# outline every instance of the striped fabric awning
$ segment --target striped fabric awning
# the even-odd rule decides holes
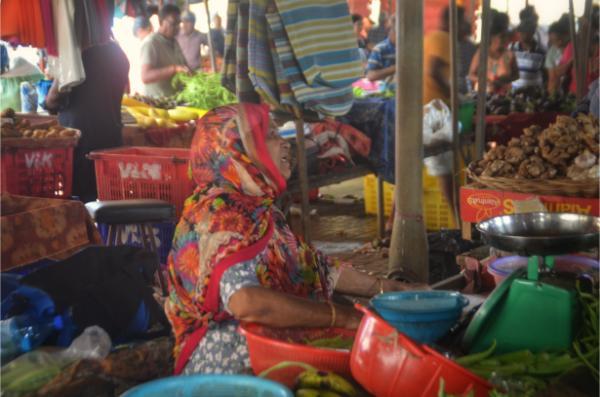
[[[346,0],[332,0],[325,2],[321,0],[276,0],[275,2],[293,52],[308,85],[318,84],[334,88],[346,87],[362,77],[363,71],[357,46],[357,41],[353,29]]]
[[[254,100],[258,95],[265,102],[297,117],[315,112],[329,116],[338,116],[347,113],[352,106],[353,98],[351,84],[363,76],[362,66],[346,0],[333,0],[325,2],[318,0],[231,0],[229,4],[223,84],[237,95],[240,101]]]

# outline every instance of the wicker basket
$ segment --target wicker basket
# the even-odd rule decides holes
[[[469,168],[467,168],[467,175],[469,179],[477,183],[496,190],[517,192],[522,193],[530,193],[540,195],[547,195],[577,197],[595,198],[599,196],[599,179],[574,180],[566,178],[556,179],[520,179],[501,177],[490,177],[478,176]]]

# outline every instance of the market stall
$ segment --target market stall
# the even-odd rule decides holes
[[[153,269],[158,266],[156,259],[128,246],[110,252],[98,246],[65,259],[65,253],[97,242],[98,236],[80,202],[26,198],[18,205],[3,202],[20,198],[2,197],[2,271],[56,254],[63,254],[52,268],[35,269],[23,279],[2,273],[2,387],[16,396],[121,395],[129,397],[162,395],[213,396],[217,390],[224,395],[337,396],[523,396],[596,392],[598,384],[598,275],[597,244],[600,233],[598,198],[598,120],[585,116],[574,118],[553,115],[549,125],[526,128],[524,134],[495,146],[466,169],[474,184],[461,188],[461,214],[465,223],[474,223],[500,259],[489,265],[496,282],[465,291],[465,272],[432,286],[433,290],[383,292],[392,280],[375,279],[373,299],[355,304],[362,315],[355,331],[334,327],[346,312],[336,311],[333,301],[349,299],[338,291],[326,305],[328,328],[272,327],[243,321],[233,327],[246,338],[249,358],[242,375],[197,375],[172,377],[174,344],[169,324],[153,295]],[[241,101],[260,99],[286,113],[298,153],[299,169],[288,190],[302,193],[304,235],[309,242],[308,189],[378,171],[377,208],[383,220],[383,179],[396,182],[395,200],[398,204],[389,266],[398,276],[428,281],[429,263],[422,204],[422,159],[454,149],[454,175],[459,175],[459,151],[473,140],[470,134],[459,135],[457,92],[452,95],[452,140],[423,148],[421,91],[422,47],[421,22],[423,6],[417,2],[397,2],[399,76],[396,100],[354,100],[353,111],[350,84],[334,77],[346,68],[354,79],[354,57],[333,66],[309,85],[298,75],[312,75],[304,58],[290,53],[290,48],[308,55],[312,49],[295,34],[297,20],[315,12],[292,5],[282,13],[267,8],[267,2],[237,2],[230,8],[233,24],[224,78]],[[193,89],[208,88],[203,73],[184,82],[182,104],[145,103],[145,98],[124,98],[123,107],[130,119],[123,133],[135,146],[93,152],[100,200],[159,197],[176,205],[177,216],[194,186],[190,180],[189,147],[196,120],[203,111],[230,101],[220,88],[218,94],[186,95]],[[227,227],[236,226],[236,237],[245,232],[231,215],[211,225],[219,235],[213,251],[233,249],[239,239],[227,235]],[[330,116],[359,117],[365,108],[362,123],[379,123],[356,130],[338,120],[314,118],[316,112]],[[210,319],[234,320],[209,306],[219,294],[212,289],[205,304],[192,307]],[[161,243],[161,263],[165,263],[174,230],[154,226]],[[63,131],[58,127],[42,132],[31,131],[32,139],[59,139]],[[286,235],[286,248],[301,248],[304,260],[320,256]],[[307,265],[298,278],[328,284]],[[15,119],[5,133],[27,137],[21,121]],[[61,340],[72,319],[83,336]],[[31,240],[32,230],[37,234],[26,256],[13,245]],[[64,350],[48,352],[37,347],[58,339]],[[349,49],[354,38],[346,25],[339,35],[351,37],[335,48]],[[485,112],[480,103],[477,142],[483,144],[482,122]],[[198,241],[180,255],[194,258],[195,270]],[[219,98],[219,103],[192,103],[197,98]],[[210,206],[212,212],[230,204],[221,199]],[[10,302],[21,303],[10,315],[4,311]],[[280,255],[287,271],[292,267],[291,257]],[[334,5],[347,14],[345,1]],[[280,277],[274,273],[264,273],[265,280]],[[587,215],[555,214],[551,212],[579,212]],[[203,327],[195,322],[194,339]],[[328,20],[319,27],[331,32]],[[77,137],[67,130],[70,145]],[[212,282],[208,275],[198,289]],[[484,20],[490,5],[484,0]],[[74,300],[62,301],[64,291]],[[46,292],[57,302],[48,304]],[[184,289],[188,280],[173,289]],[[218,353],[217,361],[229,359]]]

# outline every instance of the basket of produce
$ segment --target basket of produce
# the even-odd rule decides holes
[[[293,328],[279,329],[253,324],[242,324],[239,331],[246,336],[250,357],[251,366],[256,375],[283,362],[289,361],[302,362],[323,371],[329,371],[350,378],[350,352],[354,339],[355,331],[333,328]],[[289,366],[271,372],[267,378],[280,382],[289,386],[293,386],[298,376],[304,369],[297,366]]]
[[[38,197],[70,197],[72,188],[73,162],[73,151],[81,135],[80,131],[60,126],[56,119],[36,119],[32,121],[28,118],[17,114],[11,109],[6,109],[2,114],[1,134],[2,138],[1,161],[2,166],[1,175],[1,191],[15,194]]]
[[[505,95],[499,94],[488,94],[486,101],[486,114],[491,115],[505,115],[517,113],[540,113],[544,112],[571,113],[576,108],[576,99],[574,95],[550,94],[544,91],[535,89],[531,90],[518,92],[511,92]]]
[[[40,119],[39,117],[29,118],[28,116],[16,114],[13,109],[7,108],[2,112],[1,133],[1,142],[3,148],[41,148],[72,147],[76,146],[81,135],[80,131],[74,129],[61,126],[55,118],[48,118]]]
[[[577,197],[598,197],[600,167],[598,162],[599,148],[599,131],[598,119],[590,115],[579,114],[576,119],[568,116],[558,116],[555,123],[544,129],[534,125],[525,129],[520,137],[511,139],[507,146],[501,145],[496,146],[487,152],[482,160],[472,162],[467,169],[467,174],[470,179],[492,189],[544,195],[572,196]]]

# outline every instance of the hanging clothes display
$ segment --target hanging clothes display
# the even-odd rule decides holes
[[[59,91],[64,92],[81,83],[85,80],[85,73],[81,56],[81,49],[75,34],[74,16],[75,12],[74,0],[53,0],[52,5],[54,13],[54,25],[56,29],[56,35],[59,57],[49,56],[48,63],[49,74],[59,80]]]
[[[308,86],[320,85],[335,88],[347,87],[363,76],[363,70],[346,0],[330,0],[326,2],[301,0],[275,0],[278,12],[281,18],[289,43]]]
[[[272,39],[273,35],[272,29],[269,28],[269,34],[271,38],[269,41],[270,47],[270,52],[275,70],[276,80],[278,87],[280,100],[280,104],[285,108],[291,109],[290,113],[294,114],[297,117],[301,117],[302,113],[302,108],[296,99],[292,90],[290,83],[283,70],[283,67],[278,55],[277,52],[274,40]]]
[[[74,15],[75,33],[79,41],[80,47],[84,49],[91,46],[96,45],[103,44],[107,42],[110,36],[110,29],[112,25],[112,19],[110,16],[114,10],[114,0],[79,0],[74,3],[75,7]]]
[[[279,13],[267,13],[267,19],[274,38],[275,47],[285,75],[289,81],[296,100],[306,108],[310,109],[322,114],[330,116],[340,116],[346,114],[352,106],[353,100],[353,95],[351,86],[336,88],[330,87],[316,83],[308,86],[296,59],[292,48],[288,40]]]
[[[55,34],[53,15],[52,0],[40,0],[41,11],[46,44],[46,51],[48,55],[54,56],[58,56],[58,51]]]
[[[263,100],[271,105],[278,106],[280,101],[277,89],[277,82],[272,58],[270,54],[269,38],[268,38],[266,15],[267,6],[273,3],[269,0],[254,0],[250,3],[249,12],[248,45],[248,65],[249,77],[255,89],[259,94]]]
[[[41,5],[39,0],[2,0],[0,3],[0,35],[2,39],[17,44],[26,45],[30,45],[37,48],[44,48],[46,45],[46,40]]]
[[[230,0],[228,4],[227,23],[224,63],[223,70],[222,85],[227,88],[235,94],[240,102],[246,102],[257,103],[260,101],[258,96],[248,75],[248,28],[249,8],[250,4],[249,0]]]
[[[288,0],[234,0],[229,2],[223,85],[235,93],[240,101],[257,102],[259,98],[273,107],[299,117],[316,112],[326,116],[338,116],[347,113],[352,105],[353,97],[351,84],[362,76],[362,68],[347,5],[345,0],[331,1],[324,5],[314,1]]]

